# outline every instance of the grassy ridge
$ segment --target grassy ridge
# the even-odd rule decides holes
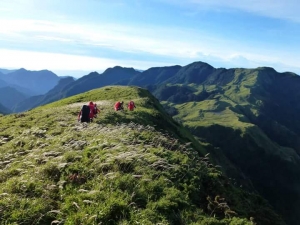
[[[255,224],[283,224],[280,219],[263,199],[257,195],[244,191],[227,178],[202,154],[206,151],[180,126],[161,110],[161,106],[148,92],[140,88],[116,87],[106,87],[75,96],[20,114],[16,114],[0,117],[0,224],[146,224]],[[91,100],[97,102],[102,111],[93,124],[82,124],[77,122],[77,114],[82,105]],[[112,108],[115,100],[131,100],[136,101],[137,109],[133,112],[114,112]]]

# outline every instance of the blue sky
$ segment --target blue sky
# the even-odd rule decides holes
[[[59,75],[71,75],[77,77],[88,74],[91,70],[101,72],[107,68],[118,65],[142,70],[157,66],[184,65],[197,61],[206,62],[217,68],[222,67],[229,68],[238,67],[253,68],[261,66],[268,66],[273,67],[280,72],[290,71],[300,74],[300,44],[299,40],[300,32],[300,3],[296,0],[244,0],[240,1],[232,0],[97,0],[0,0],[0,68],[25,68],[29,70],[49,69]]]

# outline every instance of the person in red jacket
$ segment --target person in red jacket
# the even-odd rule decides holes
[[[94,118],[97,118],[97,114],[101,113],[100,112],[100,110],[98,108],[96,103],[95,102],[93,111],[94,115]]]
[[[134,109],[135,107],[136,109],[135,103],[131,100],[128,104],[127,106],[128,110],[133,111]]]
[[[123,103],[125,102],[122,102],[124,101],[120,102],[119,101],[115,103],[114,108],[115,111],[123,110],[124,108],[123,107]]]
[[[89,114],[90,122],[93,122],[94,114],[94,109],[95,107],[93,102],[92,101],[89,103],[90,113]]]

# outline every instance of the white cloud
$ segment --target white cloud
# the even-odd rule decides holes
[[[204,51],[210,52],[212,48],[203,42],[207,42],[204,37],[198,38],[190,43],[182,40],[182,39],[191,37],[190,31],[183,32],[177,29],[157,28],[153,31],[148,28],[126,27],[115,24],[103,25],[70,24],[68,23],[57,23],[45,21],[31,20],[0,20],[0,24],[4,24],[0,31],[0,38],[9,41],[16,39],[16,41],[23,40],[39,41],[43,40],[63,42],[73,42],[79,44],[84,44],[92,46],[104,46],[115,50],[127,52],[136,52],[160,55],[164,56],[177,55],[181,57],[193,58],[195,55],[195,43],[197,48],[201,48]]]
[[[50,68],[57,70],[64,70],[68,68],[75,70],[94,70],[103,69],[111,66],[115,66],[116,61],[100,58],[63,54],[53,53],[37,52],[25,51],[2,49],[0,49],[0,56],[1,60],[0,65],[2,67],[8,67],[10,68],[18,66],[33,70],[49,69]]]
[[[285,19],[290,20],[296,22],[300,22],[300,16],[299,12],[300,4],[299,0],[244,0],[240,1],[232,0],[208,0],[210,1],[204,0],[189,0],[190,3],[197,4],[205,9],[207,7],[210,9],[220,10],[229,9],[233,9],[256,13],[260,15],[275,18]]]
[[[103,71],[108,68],[116,66],[131,67],[139,69],[147,69],[154,66],[165,66],[165,63],[146,61],[146,62],[134,60],[116,60],[104,58],[91,57],[78,55],[73,55],[41,52],[23,51],[16,50],[0,49],[0,68],[16,68],[16,64],[18,68],[25,68],[29,70],[39,70],[48,69],[54,72],[58,71],[90,71],[88,72],[97,71]],[[61,72],[59,72],[59,75],[65,75]]]

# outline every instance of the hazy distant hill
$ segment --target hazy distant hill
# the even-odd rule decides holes
[[[10,85],[15,85],[25,89],[29,89],[32,92],[36,94],[34,95],[44,94],[54,87],[58,82],[60,78],[55,74],[52,72],[47,70],[35,71],[29,71],[24,69],[20,69],[13,72],[6,74],[2,75],[0,78]]]
[[[253,191],[245,190],[223,174],[217,166],[211,163],[204,147],[198,143],[190,133],[167,114],[157,100],[146,90],[136,87],[108,86],[68,98],[22,113],[0,117],[0,219],[3,224],[41,225],[48,224],[161,224],[238,224],[251,225],[255,224],[278,225],[285,224],[264,199]],[[83,124],[76,122],[78,107],[91,100],[101,106],[101,112],[92,124]],[[115,112],[113,108],[115,101],[121,99],[127,102],[132,99],[137,103],[136,111],[127,111]]]
[[[7,108],[11,110],[15,104],[24,100],[29,97],[27,96],[26,96],[22,93],[18,91],[14,88],[8,86],[0,88],[0,103]]]
[[[11,113],[11,111],[0,103],[0,114],[7,114]]]
[[[58,83],[53,89],[49,90],[46,94],[42,95],[33,96],[23,101],[19,102],[18,103],[14,105],[13,111],[16,112],[20,112],[28,110],[38,106],[46,104],[46,103],[55,101],[60,98],[61,98],[61,91],[69,84],[75,81],[73,77],[64,77],[66,78],[61,78]]]
[[[2,78],[3,74],[0,73],[0,88],[3,87],[7,86],[7,84]]]
[[[0,67],[0,73],[5,74],[6,74],[16,71],[16,69],[12,70],[6,69],[1,69]]]
[[[51,72],[46,70],[40,71],[28,71],[24,69],[21,69],[13,71],[4,70],[7,74],[0,73],[0,102],[5,106],[14,112],[18,104],[26,104],[26,107],[22,107],[26,110],[39,105],[39,101],[35,102],[35,100],[39,98],[35,97],[27,102],[23,101],[31,96],[34,96],[44,94],[54,87],[58,82],[61,78]]]

